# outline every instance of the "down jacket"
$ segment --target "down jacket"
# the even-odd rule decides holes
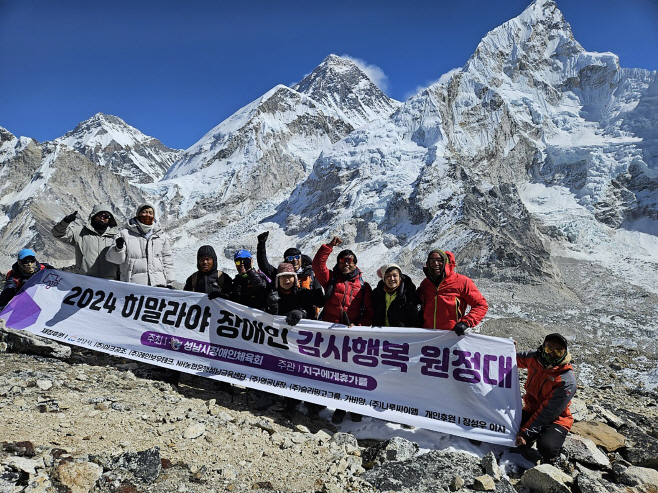
[[[447,261],[445,265],[445,275],[437,286],[428,276],[421,283],[417,292],[423,306],[423,327],[446,330],[452,330],[457,322],[463,322],[470,327],[478,325],[487,313],[488,307],[486,300],[477,288],[471,279],[456,272],[456,264],[453,252],[446,251]],[[467,306],[471,309],[467,312]]]
[[[377,287],[373,290],[372,299],[374,313],[373,322],[373,326],[385,326],[386,314],[388,314],[388,318],[389,326],[396,327],[421,327],[422,323],[422,309],[420,301],[416,293],[416,287],[410,277],[403,273],[400,284],[395,293],[395,297],[387,308],[386,303],[386,294],[384,281],[379,281]]]
[[[37,269],[35,272],[28,274],[22,272],[18,263],[17,262],[12,265],[12,269],[8,272],[7,272],[3,289],[0,295],[0,309],[4,308],[18,292],[19,292],[29,278],[30,279],[35,274],[44,269],[55,269],[52,265],[42,262],[37,262]]]
[[[172,254],[168,237],[156,221],[149,235],[144,234],[135,218],[131,218],[125,229],[121,230],[120,235],[125,240],[125,245],[121,250],[117,249],[116,243],[109,248],[105,256],[108,261],[119,265],[120,281],[153,286],[169,286],[173,284],[175,276]]]
[[[529,439],[533,439],[549,424],[554,423],[569,431],[574,420],[569,409],[571,400],[575,394],[577,387],[576,380],[571,363],[571,357],[569,353],[562,364],[550,367],[544,367],[539,360],[539,351],[517,352],[517,368],[526,368],[528,372],[523,400],[523,410],[532,416],[522,425],[519,433]]]
[[[349,276],[345,276],[336,266],[332,272],[327,267],[326,262],[333,249],[330,245],[323,244],[315,255],[312,266],[317,279],[325,291],[325,303],[321,319],[328,322],[349,325],[371,326],[373,318],[372,297],[372,290],[370,285],[362,279],[361,273],[358,268]]]
[[[106,252],[113,244],[119,233],[116,221],[112,216],[105,231],[101,234],[94,229],[91,223],[91,218],[101,211],[112,212],[108,204],[99,204],[94,206],[87,222],[84,226],[76,225],[62,220],[52,228],[52,234],[56,238],[75,247],[75,273],[84,275],[114,280],[118,279],[118,266],[106,260]]]

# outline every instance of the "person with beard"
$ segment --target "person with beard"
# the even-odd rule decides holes
[[[266,312],[275,315],[281,315],[286,317],[286,324],[294,327],[303,319],[314,319],[315,308],[322,305],[324,301],[322,290],[310,290],[299,286],[296,270],[292,263],[280,263],[276,271],[276,288],[268,294]],[[294,413],[296,406],[302,401],[287,397],[284,400],[285,406],[283,410],[285,416],[291,417]],[[305,403],[310,418],[315,418],[323,407],[312,403]]]
[[[524,389],[523,406],[521,426],[516,438],[516,445],[523,456],[535,460],[530,450],[535,441],[543,462],[550,461],[558,456],[568,432],[574,420],[569,409],[571,401],[578,389],[566,338],[557,332],[546,336],[543,343],[537,350],[517,353],[517,365],[519,369],[527,369],[528,373]]]
[[[400,267],[396,264],[384,264],[377,270],[377,275],[382,279],[373,291],[372,298],[374,315],[373,320],[373,326],[390,327],[422,327],[422,305],[416,293],[416,287],[410,277],[402,273]]]
[[[54,237],[63,242],[73,245],[75,249],[75,273],[95,277],[113,280],[118,279],[118,266],[106,260],[107,250],[111,247],[118,235],[117,223],[108,204],[98,204],[93,207],[87,223],[83,225],[75,225],[74,222],[78,215],[77,210],[66,216],[51,229]]]
[[[342,250],[337,257],[337,263],[331,271],[327,267],[327,261],[334,248],[343,243],[339,237],[333,237],[329,243],[321,245],[313,260],[313,269],[318,280],[325,290],[324,307],[320,318],[326,322],[343,324],[349,327],[357,325],[364,326],[371,326],[373,318],[372,297],[372,290],[369,284],[363,280],[360,270],[357,266],[357,256],[350,250]],[[338,424],[342,422],[346,413],[344,410],[336,409],[332,418],[333,423]],[[357,413],[351,412],[351,420],[357,422],[361,421],[362,416]]]
[[[212,246],[208,245],[201,246],[197,253],[197,267],[198,271],[188,277],[184,286],[183,290],[188,291],[206,293],[209,299],[214,299],[218,297],[222,297],[228,299],[231,291],[232,283],[231,277],[217,268],[217,256]]]
[[[422,327],[445,330],[453,330],[458,336],[463,336],[469,327],[474,327],[480,323],[488,310],[487,301],[477,288],[472,280],[466,276],[457,273],[454,253],[434,248],[429,254],[423,271],[427,277],[421,283],[417,291],[423,307],[423,323]]]
[[[26,248],[18,251],[17,261],[12,266],[11,270],[7,273],[3,289],[0,295],[0,309],[3,309],[20,290],[28,279],[41,270],[46,269],[53,269],[54,267],[48,263],[38,262],[34,251]]]
[[[155,209],[151,204],[146,203],[138,206],[135,217],[131,218],[126,228],[121,230],[113,245],[107,250],[106,257],[108,261],[119,265],[120,277],[121,281],[145,285],[173,288],[173,284],[175,275],[172,254],[169,239],[156,220]]]
[[[297,277],[297,283],[299,287],[305,288],[313,291],[317,291],[316,296],[323,297],[323,290],[312,269],[312,260],[307,255],[303,255],[299,249],[295,247],[291,247],[286,249],[283,255],[283,262],[287,263],[292,265]],[[269,235],[269,231],[265,231],[257,236],[258,241],[257,246],[257,259],[258,265],[262,272],[272,279],[277,275],[277,268],[270,264],[267,257],[266,242]],[[319,304],[308,316],[317,319],[322,304]]]

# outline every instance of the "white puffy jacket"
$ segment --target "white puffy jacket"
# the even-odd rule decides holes
[[[150,235],[145,235],[139,227],[138,223],[133,217],[125,229],[120,231],[120,235],[126,243],[121,250],[117,249],[116,243],[109,248],[106,254],[106,259],[111,263],[119,264],[120,276],[121,281],[154,286],[168,286],[173,284],[175,275],[170,244],[167,236],[156,221]]]

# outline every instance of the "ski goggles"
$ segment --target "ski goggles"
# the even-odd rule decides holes
[[[294,260],[299,260],[301,259],[301,255],[292,255],[294,256],[289,256],[285,257],[285,260],[289,262],[291,262]]]
[[[100,219],[109,219],[111,218],[111,214],[107,212],[101,212],[97,214],[94,216]]]
[[[555,347],[543,345],[543,352],[548,356],[552,358],[560,358],[564,356],[566,352],[566,348],[560,347]]]

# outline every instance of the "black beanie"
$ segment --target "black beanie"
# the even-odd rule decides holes
[[[290,256],[294,256],[299,255],[301,256],[301,251],[298,249],[294,247],[291,247],[286,250],[283,255],[284,259],[285,259]]]
[[[213,262],[213,269],[217,269],[217,257],[215,251],[213,247],[209,245],[204,245],[200,247],[197,253],[197,268],[198,264],[200,258],[204,256],[208,256],[212,258]]]
[[[544,338],[544,343],[547,341],[551,340],[556,341],[563,345],[567,350],[568,348],[567,339],[560,334],[558,333],[553,333],[548,335]]]

